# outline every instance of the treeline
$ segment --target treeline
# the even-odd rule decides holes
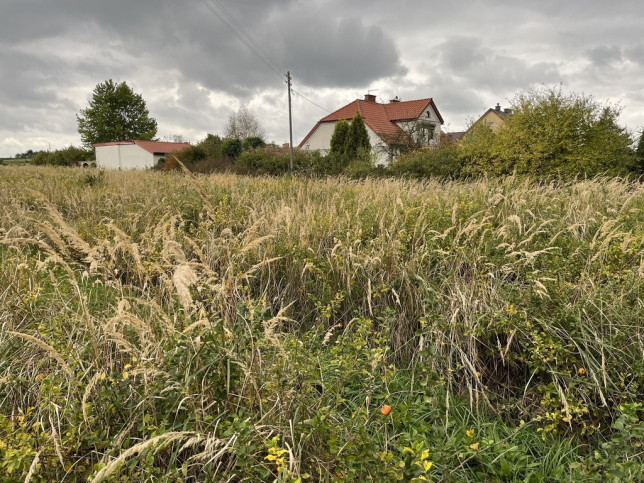
[[[94,163],[95,155],[93,149],[87,149],[70,145],[70,146],[62,149],[51,151],[41,151],[36,153],[32,158],[32,164],[37,165],[72,166],[74,166],[83,162]]]
[[[342,121],[336,125],[329,154],[294,149],[293,172],[304,175],[331,175],[342,174],[353,177],[384,176],[423,178],[430,177],[461,179],[487,175],[500,176],[514,173],[539,177],[590,177],[600,174],[620,176],[644,174],[644,135],[636,146],[634,135],[618,124],[619,109],[596,102],[592,97],[565,92],[560,88],[545,88],[518,94],[512,105],[513,113],[501,128],[494,130],[482,123],[476,124],[457,143],[444,134],[438,145],[430,147],[402,146],[395,160],[386,167],[374,165],[374,148],[370,152],[367,131],[359,114],[349,123]],[[280,175],[290,172],[289,149],[266,143],[258,129],[241,131],[227,129],[227,138],[212,134],[181,152],[169,156],[159,164],[158,169],[165,170],[179,169],[178,159],[192,171],[204,173],[227,171],[241,174]],[[61,150],[33,153],[32,162],[38,165],[74,166],[81,162],[94,160],[94,150],[71,146]]]
[[[633,135],[618,124],[619,109],[598,103],[588,96],[564,93],[560,87],[520,93],[513,102],[513,114],[500,129],[495,131],[485,124],[475,124],[458,143],[444,135],[438,145],[417,149],[411,146],[386,167],[376,166],[371,155],[359,143],[347,150],[350,127],[362,124],[362,119],[354,119],[351,123],[341,122],[337,124],[329,155],[295,149],[294,168],[295,173],[316,175],[343,174],[356,177],[385,176],[423,178],[430,177],[461,179],[487,175],[500,176],[514,173],[539,177],[591,177],[599,174],[620,176],[644,174],[644,136],[640,136],[639,143],[636,147]],[[289,171],[289,154],[287,149],[235,140],[223,140],[210,134],[204,141],[180,153],[179,159],[196,171],[206,172],[226,170],[244,174],[259,174],[280,175]],[[237,150],[225,149],[233,142]]]

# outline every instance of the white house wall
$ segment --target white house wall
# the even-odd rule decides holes
[[[156,163],[155,155],[134,144],[120,144],[111,146],[102,146],[96,147],[96,153],[97,167],[108,169],[142,169],[154,167]]]
[[[313,133],[307,140],[303,147],[307,149],[320,151],[323,154],[329,154],[331,138],[335,128],[335,122],[320,123]]]
[[[390,161],[390,156],[386,145],[380,137],[366,125],[369,136],[370,145],[372,146],[372,153],[375,158],[374,160],[376,165],[387,166],[391,160]]]

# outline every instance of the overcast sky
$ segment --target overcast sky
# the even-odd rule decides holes
[[[562,84],[566,90],[587,94],[622,107],[621,123],[637,133],[644,124],[644,5],[641,0],[507,0],[456,2],[425,0],[83,0],[0,0],[0,156],[10,156],[28,149],[53,149],[80,143],[75,114],[86,106],[96,84],[106,80],[125,81],[146,100],[151,116],[158,120],[158,138],[179,134],[195,143],[209,133],[222,134],[228,115],[244,105],[256,114],[266,131],[267,141],[288,142],[287,90],[282,78],[229,30],[206,5],[225,16],[218,3],[251,35],[280,73],[291,70],[294,90],[331,112],[370,91],[383,103],[396,96],[406,100],[432,96],[445,121],[444,131],[458,131],[498,102],[506,108],[517,92],[537,86]],[[294,139],[296,145],[326,112],[297,94],[293,99]]]

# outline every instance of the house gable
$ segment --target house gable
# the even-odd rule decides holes
[[[474,126],[482,123],[488,126],[493,130],[496,130],[505,124],[506,120],[512,115],[512,110],[508,108],[502,110],[501,107],[498,103],[495,108],[491,108],[486,111],[478,120],[476,120],[468,130],[469,131]]]

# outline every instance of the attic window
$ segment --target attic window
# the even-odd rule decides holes
[[[430,118],[431,116],[429,111],[427,111],[426,114],[427,114],[427,118]]]

